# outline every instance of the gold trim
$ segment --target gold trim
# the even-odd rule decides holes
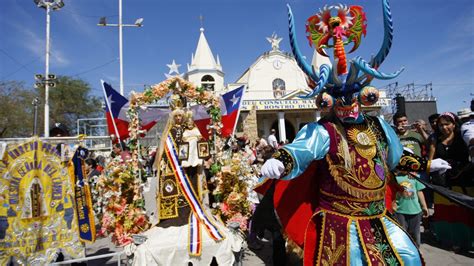
[[[175,197],[168,200],[169,199],[162,199],[160,203],[160,211],[159,215],[160,219],[168,219],[175,218],[179,216],[178,211],[178,206],[177,197]]]
[[[349,219],[347,224],[346,233],[347,234],[346,241],[346,265],[351,265],[350,263],[351,259],[350,255],[351,251],[351,244],[350,246],[351,240],[351,231],[350,231],[352,223],[355,222],[351,219]],[[356,240],[357,242],[357,239]]]
[[[383,181],[376,173],[374,169],[375,165],[373,160],[376,158],[384,162],[382,166],[385,172],[387,171],[387,167],[381,152],[377,152],[378,148],[375,138],[374,144],[367,149],[357,144],[353,145],[355,149],[367,162],[369,172],[366,179],[363,182],[360,177],[364,172],[362,167],[347,166],[341,163],[337,164],[331,158],[330,154],[326,155],[326,161],[328,162],[330,173],[339,187],[347,193],[358,198],[373,199],[374,197],[381,198],[385,196],[385,178]],[[342,162],[344,162],[344,149],[343,144],[344,140],[340,140],[337,146],[337,150],[336,157]],[[343,138],[345,132],[341,125],[335,123],[333,126],[339,136]],[[369,132],[370,138],[373,138],[377,135],[369,125],[364,125],[365,130]],[[361,129],[355,128],[347,130],[353,139],[356,133]],[[356,156],[355,151],[350,151],[349,154],[351,162],[356,162]],[[351,184],[351,181],[355,183],[365,188],[358,188]]]
[[[360,243],[362,247],[362,249],[364,253],[368,266],[370,266],[372,265],[369,254],[368,253],[363,236],[360,226],[358,222],[356,222],[356,227],[358,234],[359,240],[360,238]]]
[[[432,160],[427,160],[426,172],[429,176],[430,175],[430,171]]]
[[[384,197],[385,193],[385,183],[382,183],[381,187],[373,190],[354,187],[354,186],[344,179],[347,178],[356,182],[360,185],[363,186],[354,176],[353,169],[350,171],[343,166],[334,164],[332,160],[328,154],[326,158],[329,165],[329,170],[331,175],[336,183],[342,190],[351,195],[355,197],[369,199]]]
[[[381,213],[376,215],[368,216],[355,216],[342,214],[340,213],[325,209],[321,209],[320,212],[327,213],[342,217],[349,219],[352,219],[356,221],[361,220],[367,220],[379,218],[387,216],[386,215],[386,209]]]
[[[404,264],[404,262],[401,257],[397,250],[394,246],[391,239],[386,227],[386,226],[383,219],[384,218],[383,216],[380,220],[385,234],[389,244],[391,247],[393,252],[401,264],[401,266],[405,265]],[[393,223],[394,226],[398,226],[388,217],[384,217],[386,218]],[[418,252],[418,249],[417,250]]]
[[[385,197],[367,199],[363,199],[353,198],[342,196],[336,195],[325,191],[321,189],[320,192],[326,196],[332,197],[337,199],[344,200],[354,201],[364,203],[370,203],[374,201],[381,200],[385,199]]]
[[[325,233],[326,221],[326,216],[323,211],[323,213],[322,220],[322,224],[321,229],[322,227],[321,234],[321,238],[319,239],[318,254],[317,258],[316,265],[320,265],[321,261],[322,252],[323,246],[323,241],[325,236],[324,231]],[[322,211],[319,211],[315,214],[318,214],[322,212]],[[316,229],[317,231],[317,228]]]
[[[335,265],[338,260],[343,253],[343,249],[344,250],[346,246],[345,245],[341,245],[336,247],[336,242],[337,238],[336,234],[332,228],[330,228],[329,231],[330,238],[331,243],[330,247],[326,245],[324,248],[327,257],[329,261],[326,261],[324,258],[322,261],[322,265],[324,266]],[[346,233],[346,239],[347,237],[347,231]]]
[[[174,180],[170,178],[165,180],[162,180],[164,181],[159,183],[161,183],[160,190],[160,197],[164,199],[172,198],[174,197],[178,197],[180,193],[180,191],[176,183],[176,178],[174,175]],[[172,184],[175,187],[176,193],[171,195],[165,196],[163,192],[166,191],[168,195],[172,193],[165,190],[166,183],[167,185],[168,183]],[[168,176],[166,177],[170,177],[172,176]],[[162,179],[164,179],[163,177]]]
[[[283,173],[282,176],[286,176],[290,174],[293,170],[296,161],[291,152],[287,150],[284,148],[279,148],[272,156],[272,158],[274,158],[282,162],[283,163],[285,168]]]

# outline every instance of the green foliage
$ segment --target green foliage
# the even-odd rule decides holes
[[[219,121],[221,118],[221,113],[220,108],[212,106],[211,107],[208,111],[208,112],[211,117],[213,121]]]
[[[101,106],[102,100],[95,96],[90,95],[91,88],[89,84],[82,80],[66,76],[59,76],[56,82],[56,87],[50,89],[49,93],[50,115],[50,124],[59,123],[63,123],[69,130],[71,134],[76,127],[77,118],[89,118],[102,116],[102,111]],[[44,95],[44,89],[43,91],[42,95]]]
[[[33,89],[26,87],[24,83],[15,81],[0,81],[0,138],[15,137],[28,137],[33,134],[34,108],[32,104],[35,97],[39,98],[37,128],[38,135],[42,135],[44,131],[44,112],[45,94],[44,87]],[[101,107],[102,99],[90,95],[91,89],[90,85],[81,79],[65,76],[59,76],[56,82],[56,86],[49,89],[50,123],[50,128],[56,123],[61,123],[65,125],[71,134],[75,134],[77,119],[82,118],[89,118],[102,116],[103,114]]]
[[[221,165],[218,163],[214,163],[211,165],[210,172],[213,176],[214,175],[218,173],[218,171],[219,173],[221,169]]]
[[[15,81],[0,81],[0,138],[15,137],[28,137],[32,135],[33,131],[33,125],[34,115],[32,102],[37,95],[36,91],[27,89],[23,83]],[[42,120],[38,119],[38,127]],[[38,107],[38,111],[41,108],[41,102]]]

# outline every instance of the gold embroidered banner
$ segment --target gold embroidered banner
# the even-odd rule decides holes
[[[33,138],[28,141],[20,144],[9,145],[0,164],[0,264],[5,265],[11,257],[15,257],[19,263],[28,265],[37,263],[46,264],[52,261],[59,249],[73,257],[79,257],[84,256],[84,249],[78,238],[77,220],[73,206],[73,192],[70,179],[67,170],[61,163],[60,155],[56,149],[56,145],[43,142],[38,138]]]

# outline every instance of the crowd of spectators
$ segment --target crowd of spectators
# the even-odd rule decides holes
[[[410,122],[406,114],[398,113],[393,116],[394,128],[404,148],[419,156],[430,160],[440,158],[448,162],[452,168],[444,172],[423,173],[419,175],[414,173],[400,172],[395,173],[395,180],[398,187],[393,205],[394,215],[400,223],[408,232],[419,246],[423,239],[420,239],[420,224],[424,226],[424,231],[434,237],[442,246],[451,247],[455,250],[473,251],[474,230],[472,223],[474,216],[474,211],[470,208],[453,202],[449,197],[463,195],[473,198],[474,194],[474,168],[472,163],[474,159],[474,112],[469,109],[456,113],[444,112],[440,114],[433,114],[428,117],[430,128],[426,127],[426,123],[422,119]]]

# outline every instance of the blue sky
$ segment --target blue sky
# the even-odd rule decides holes
[[[169,70],[167,66],[174,58],[181,66],[179,70],[184,72],[196,47],[199,36],[200,14],[204,17],[203,24],[206,36],[214,54],[218,54],[225,73],[225,83],[234,82],[262,53],[271,49],[266,38],[274,32],[285,39],[279,44],[282,50],[289,51],[286,2],[291,5],[296,19],[297,31],[302,51],[310,59],[313,52],[304,38],[305,20],[324,5],[341,3],[362,5],[367,15],[368,23],[367,34],[358,50],[348,55],[349,59],[359,55],[367,59],[378,51],[383,38],[381,0],[345,1],[298,0],[294,1],[266,0],[173,0],[123,0],[123,23],[132,23],[139,17],[144,17],[144,28],[124,28],[124,74],[126,95],[132,90],[141,91],[144,85],[157,83],[165,79],[164,74]],[[385,72],[392,72],[403,66],[405,70],[396,81],[402,85],[410,83],[421,84],[433,83],[433,95],[438,98],[438,111],[455,111],[468,106],[474,92],[474,0],[392,0],[391,4],[395,30],[394,41],[390,54],[380,69]],[[50,72],[62,75],[74,75],[90,83],[96,96],[101,94],[99,79],[111,82],[115,88],[119,88],[118,41],[118,28],[96,26],[100,16],[107,16],[108,23],[118,23],[118,0],[64,0],[66,6],[59,11],[52,12],[51,23],[52,50]],[[45,26],[45,12],[35,6],[32,0],[2,0],[0,15],[0,80],[20,80],[32,87],[34,80],[34,73],[44,73]],[[373,85],[383,87],[393,81],[375,81]]]

